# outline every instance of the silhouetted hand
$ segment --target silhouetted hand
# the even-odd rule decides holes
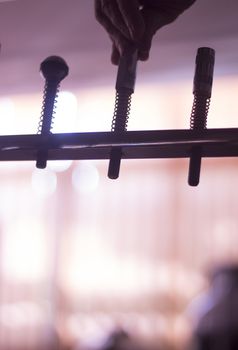
[[[105,29],[108,33],[113,43],[112,50],[111,60],[113,64],[118,64],[122,52],[130,45],[135,45],[138,49],[138,59],[143,60],[148,60],[152,39],[157,30],[166,25],[172,22],[185,10],[193,4],[197,0],[95,0],[95,14],[98,21]]]

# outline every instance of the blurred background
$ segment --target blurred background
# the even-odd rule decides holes
[[[196,189],[187,185],[188,159],[165,160],[123,160],[119,180],[113,181],[107,178],[108,161],[79,161],[49,162],[46,170],[37,170],[33,162],[0,162],[0,348],[5,350],[16,349],[98,349],[113,346],[107,338],[116,332],[123,348],[170,349],[187,349],[192,333],[194,316],[190,305],[208,286],[207,272],[215,266],[227,263],[237,263],[238,160],[234,158],[218,159],[203,159],[200,184]],[[0,61],[0,135],[36,134],[40,115],[44,82],[39,73],[40,62],[53,54],[63,56],[70,68],[70,75],[62,83],[53,132],[110,131],[114,105],[116,69],[110,62],[110,40],[95,19],[92,0],[18,0],[0,2],[0,39],[2,47]],[[238,33],[237,20],[238,2],[234,0],[198,0],[195,4],[174,23],[162,29],[154,39],[150,60],[145,63],[139,63],[136,90],[133,96],[129,130],[140,130],[189,128],[189,120],[192,104],[192,83],[197,47],[210,46],[216,50],[216,60],[213,93],[208,122],[209,128],[238,127]]]

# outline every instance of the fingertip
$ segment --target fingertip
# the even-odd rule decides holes
[[[138,55],[138,59],[142,61],[147,61],[149,58],[149,51],[139,51]]]
[[[116,66],[120,65],[119,64],[119,59],[112,57],[111,58],[111,63]]]
[[[140,42],[142,39],[144,35],[145,31],[145,29],[144,24],[143,24],[136,26],[132,26],[132,25],[128,28],[130,28],[130,32],[132,40],[136,42]]]
[[[139,50],[138,55],[139,60],[144,61],[148,60],[149,58],[150,51],[152,42],[153,35],[149,32],[147,32],[144,36],[144,37],[139,46]]]
[[[120,54],[118,50],[114,47],[113,47],[111,55],[111,60],[112,64],[117,65],[119,64],[120,56]]]
[[[138,0],[118,0],[118,5],[122,15],[124,22],[126,25],[129,31],[130,37],[127,38],[131,41],[139,42],[142,38],[143,37],[145,30],[145,24],[144,19],[138,5]]]

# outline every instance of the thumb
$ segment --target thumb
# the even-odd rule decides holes
[[[112,64],[117,65],[119,64],[120,57],[120,53],[114,42],[113,41],[112,47],[111,60]]]
[[[166,13],[161,13],[157,11],[146,8],[145,7],[142,11],[145,24],[145,30],[144,35],[140,43],[139,47],[138,58],[143,61],[147,60],[149,58],[149,54],[151,47],[153,37],[158,30],[164,26],[174,21],[175,17],[170,15]]]

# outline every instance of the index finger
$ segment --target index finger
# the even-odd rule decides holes
[[[139,41],[143,35],[145,30],[145,25],[140,9],[139,2],[136,0],[117,0],[118,7],[130,33],[131,37],[132,40]]]

